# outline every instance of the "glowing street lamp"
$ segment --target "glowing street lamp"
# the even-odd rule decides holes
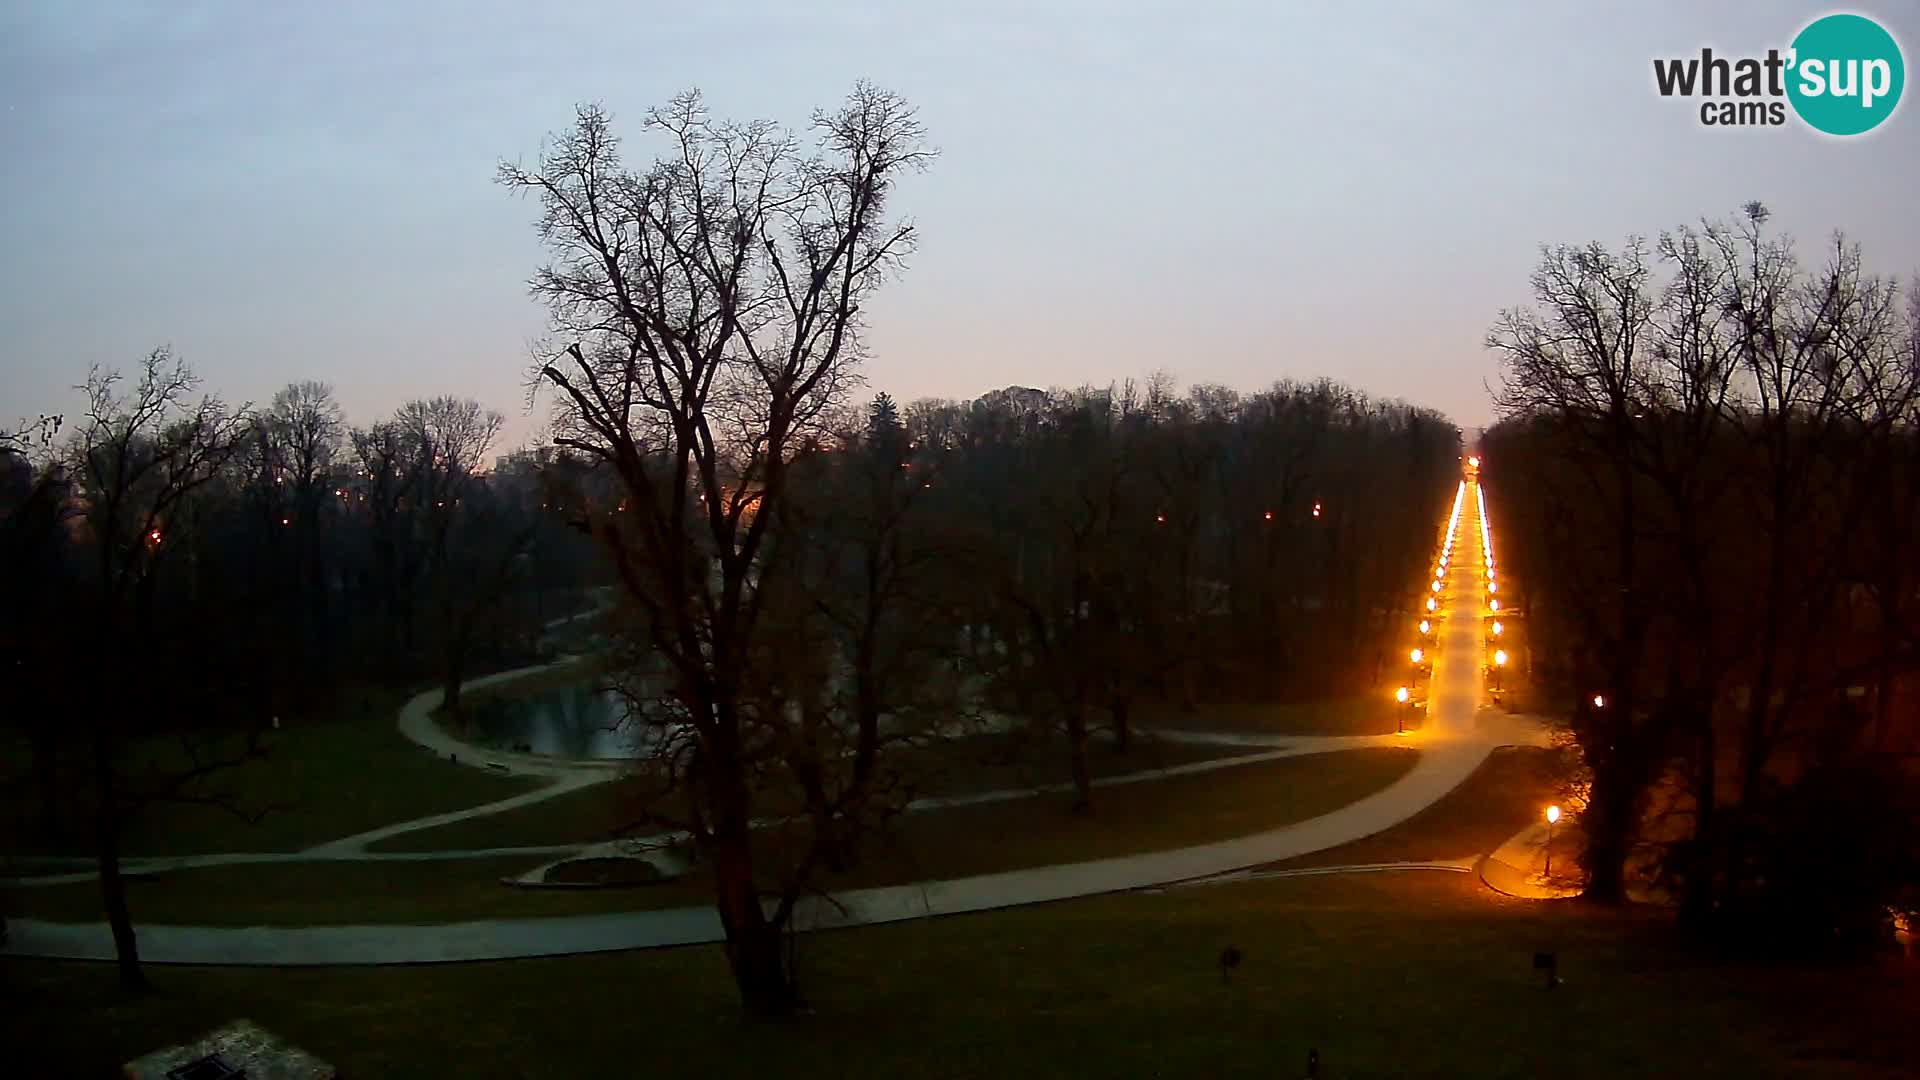
[[[1398,703],[1406,707],[1396,710],[1397,720],[1397,734],[1405,735],[1405,721],[1407,712],[1412,708],[1410,691],[1405,685],[1396,689],[1395,698]]]
[[[1500,611],[1500,605],[1497,599],[1489,600],[1489,606],[1491,611],[1496,612]]]
[[[1561,816],[1560,808],[1556,805],[1551,805],[1546,808],[1545,815],[1547,823],[1547,837],[1543,877],[1550,877],[1553,828]]]
[[[1591,698],[1593,706],[1597,709],[1604,708],[1606,703],[1605,695],[1596,694]]]
[[[1410,695],[1408,688],[1403,685],[1396,690],[1395,698],[1401,704],[1405,704],[1409,701]]]
[[[1469,467],[1478,468],[1481,460],[1476,456],[1470,456],[1468,460]]]
[[[1442,589],[1442,582],[1436,579],[1431,585],[1431,591],[1438,594]]]
[[[1495,650],[1493,661],[1496,667],[1501,667],[1506,665],[1508,658],[1508,654],[1503,650]]]
[[[1418,625],[1419,632],[1423,635],[1431,634],[1431,621],[1423,618]]]
[[[1411,650],[1409,655],[1411,662],[1417,665],[1423,661],[1424,655],[1424,650],[1417,647]]]
[[[1437,610],[1437,601],[1434,597],[1429,597],[1426,603],[1426,610],[1429,612],[1433,612]]]

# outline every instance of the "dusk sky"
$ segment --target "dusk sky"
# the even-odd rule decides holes
[[[492,182],[500,158],[534,159],[545,134],[569,125],[575,102],[604,102],[637,165],[654,152],[638,125],[646,107],[697,85],[718,114],[798,125],[866,77],[915,101],[942,157],[897,196],[923,233],[910,270],[871,307],[869,386],[900,398],[974,396],[999,386],[1100,384],[1165,368],[1180,380],[1256,389],[1282,377],[1334,376],[1372,393],[1439,408],[1467,427],[1487,422],[1494,367],[1481,339],[1500,308],[1521,302],[1541,242],[1619,240],[1763,200],[1808,250],[1838,227],[1864,243],[1870,267],[1905,278],[1920,267],[1920,115],[1910,101],[1876,133],[1847,142],[1799,126],[1727,131],[1701,127],[1693,105],[1654,93],[1650,60],[1699,52],[1763,53],[1832,5],[1781,2],[1176,4],[1100,3],[833,4],[109,3],[12,1],[0,13],[0,327],[0,419],[69,408],[89,363],[130,366],[150,347],[169,342],[231,401],[263,400],[292,378],[331,381],[353,421],[367,423],[415,395],[474,395],[513,418],[503,451],[537,433],[521,402],[528,346],[544,322],[524,283],[542,257],[531,226],[537,208]],[[1881,19],[1916,61],[1920,8],[1884,2],[1851,8]]]

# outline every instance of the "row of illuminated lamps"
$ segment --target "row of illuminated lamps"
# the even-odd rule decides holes
[[[1443,591],[1453,544],[1456,538],[1459,519],[1463,508],[1465,492],[1465,480],[1458,484],[1449,517],[1425,607],[1427,613],[1432,614],[1438,611],[1438,597]],[[1395,690],[1395,700],[1405,706],[1412,701],[1412,692],[1409,686],[1403,685]],[[1426,659],[1425,649],[1417,646],[1409,651],[1409,658],[1416,670]],[[1432,633],[1431,619],[1423,618],[1418,622],[1418,629],[1423,640]]]
[[[1488,611],[1497,616],[1501,605],[1497,597],[1498,585],[1483,487],[1476,485],[1476,497],[1479,515],[1479,525],[1483,548],[1483,555],[1489,598]],[[1495,648],[1492,655],[1492,666],[1496,669],[1505,667],[1510,657],[1504,649]],[[1495,616],[1489,627],[1491,636],[1496,639],[1502,635],[1504,628],[1500,620]],[[1477,467],[1479,462],[1477,457],[1469,459],[1471,465]]]
[[[1476,495],[1489,594],[1497,594],[1498,589],[1483,488],[1476,485]],[[1543,876],[1551,875],[1552,831],[1562,815],[1559,805],[1548,805],[1544,812],[1548,833],[1545,855],[1546,861]],[[1504,650],[1496,648],[1493,654],[1493,663],[1496,668],[1505,666],[1509,658]],[[1499,639],[1504,629],[1502,622],[1496,616],[1490,624],[1490,634]],[[1596,709],[1605,707],[1605,696],[1597,694],[1591,699]],[[1499,608],[1498,597],[1490,597],[1489,611],[1497,615]],[[1479,461],[1478,457],[1470,457],[1469,464],[1477,469]]]

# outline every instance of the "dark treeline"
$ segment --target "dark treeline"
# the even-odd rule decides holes
[[[1106,389],[1048,393],[1013,388],[968,405],[922,402],[906,411],[911,469],[927,469],[932,517],[951,521],[978,546],[975,600],[993,599],[964,620],[1016,649],[1001,681],[1027,715],[1057,715],[1067,730],[1109,725],[1124,742],[1128,702],[1141,698],[1179,701],[1262,700],[1370,688],[1392,643],[1384,617],[1405,605],[1408,580],[1418,577],[1458,461],[1459,432],[1433,412],[1368,399],[1334,383],[1282,384],[1246,397],[1220,387],[1199,387],[1181,398],[1162,377]]]
[[[1916,905],[1914,763],[1920,748],[1920,360],[1916,295],[1863,271],[1859,249],[1838,236],[1811,267],[1766,227],[1766,209],[1753,203],[1735,221],[1676,229],[1647,245],[1548,249],[1533,279],[1535,307],[1506,313],[1489,338],[1504,360],[1500,422],[1484,439],[1495,525],[1524,591],[1536,681],[1563,700],[1584,771],[1587,895],[1617,902],[1635,882],[1674,898],[1688,926],[1803,946],[1865,945],[1884,936],[1895,909]]]
[[[470,400],[447,397],[411,402],[367,428],[350,428],[325,384],[295,382],[261,408],[230,408],[168,350],[155,350],[130,375],[97,369],[86,378],[81,416],[45,419],[8,440],[0,502],[0,559],[5,567],[0,627],[10,668],[7,724],[31,752],[12,759],[31,775],[8,777],[37,791],[12,822],[9,847],[97,854],[129,982],[139,979],[118,868],[121,838],[146,807],[168,802],[212,803],[252,816],[273,808],[238,803],[223,782],[228,768],[265,752],[264,733],[279,723],[327,716],[356,686],[456,685],[473,668],[497,668],[534,655],[542,621],[578,603],[594,569],[588,543],[541,509],[545,451],[488,458],[502,417]]]

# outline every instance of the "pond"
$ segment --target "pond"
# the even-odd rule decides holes
[[[639,756],[657,742],[657,733],[625,723],[626,703],[618,693],[585,684],[550,688],[519,695],[487,696],[467,706],[472,741],[503,750],[517,750],[574,759],[619,759]]]

